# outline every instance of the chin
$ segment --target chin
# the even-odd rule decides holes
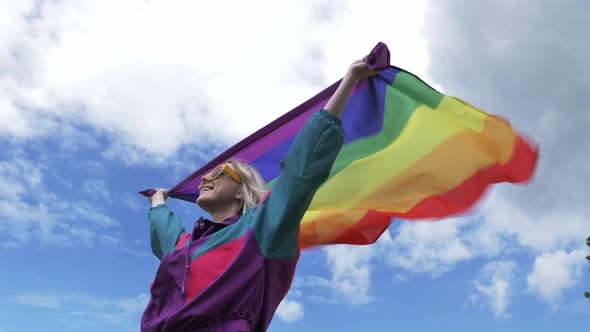
[[[197,204],[202,208],[204,208],[210,202],[210,198],[208,197],[199,196],[196,201]]]

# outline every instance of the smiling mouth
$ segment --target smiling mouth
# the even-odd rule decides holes
[[[214,187],[212,186],[205,186],[201,189],[202,193],[204,191],[210,191],[214,189]]]

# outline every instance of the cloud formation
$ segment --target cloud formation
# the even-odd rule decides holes
[[[554,252],[543,254],[535,258],[533,270],[527,276],[528,291],[540,298],[543,301],[554,306],[558,305],[562,297],[563,292],[579,283],[581,280],[585,264],[584,256],[587,252],[581,249],[568,252],[563,250],[558,250]]]
[[[139,319],[149,300],[149,295],[142,293],[134,297],[124,297],[116,298],[97,296],[96,294],[92,294],[77,292],[60,292],[56,291],[38,292],[28,291],[30,292],[19,293],[9,297],[2,299],[2,302],[27,307],[33,307],[53,313],[58,314],[66,324],[71,325],[96,326],[107,324],[119,329],[125,326],[136,326]]]
[[[370,9],[373,1],[334,5],[328,1],[310,2],[303,6],[297,1],[282,2],[262,1],[256,3],[232,2],[228,11],[226,3],[185,1],[103,1],[90,3],[73,0],[37,2],[30,0],[13,2],[3,8],[7,28],[0,35],[0,69],[4,74],[0,80],[0,114],[4,120],[0,126],[0,135],[19,142],[38,137],[62,135],[61,128],[69,128],[73,137],[85,137],[79,126],[87,126],[107,137],[110,143],[103,153],[108,158],[141,160],[148,156],[159,160],[175,154],[184,145],[206,142],[234,143],[304,101],[341,76],[348,64],[368,51],[379,40],[390,42],[399,64],[412,63],[420,69],[425,68],[423,47],[416,29],[404,34],[398,31],[420,19],[421,2],[397,23],[384,20],[387,11],[376,13]],[[248,14],[262,10],[267,14],[254,17]],[[386,6],[393,8],[401,1],[394,1]],[[240,29],[227,29],[237,25]]]
[[[472,302],[480,302],[489,307],[497,318],[504,319],[509,318],[508,308],[513,291],[514,276],[517,265],[515,261],[492,261],[484,266],[481,270],[478,277],[474,282],[475,292],[470,295]]]
[[[471,221],[467,219],[451,219],[440,222],[429,222],[411,223],[398,221],[399,225],[392,227],[397,230],[390,241],[386,241],[386,250],[383,250],[383,257],[390,266],[412,272],[425,273],[437,276],[452,269],[457,263],[471,259],[474,255],[474,249],[469,246],[469,242],[463,237],[464,228]]]
[[[18,248],[32,243],[52,246],[81,247],[93,248],[98,246],[122,251],[138,256],[151,256],[146,252],[137,250],[129,243],[129,239],[122,241],[120,237],[120,222],[103,209],[111,201],[104,195],[110,190],[106,182],[91,180],[82,183],[80,188],[92,189],[93,193],[90,197],[103,197],[102,201],[98,199],[87,200],[78,192],[69,188],[70,183],[65,179],[51,179],[55,171],[53,164],[34,160],[28,153],[18,150],[2,152],[4,159],[0,159],[0,192],[0,248],[7,249]],[[65,195],[61,185],[67,189]],[[54,180],[62,184],[56,186]],[[60,172],[64,177],[68,175]]]
[[[550,250],[575,243],[589,215],[586,198],[590,196],[590,190],[583,180],[590,177],[590,158],[586,152],[590,139],[585,133],[590,124],[590,113],[585,111],[587,88],[590,84],[590,68],[586,65],[590,47],[587,43],[579,42],[590,27],[584,13],[590,10],[590,4],[585,2],[521,1],[499,1],[482,4],[463,0],[431,1],[425,28],[430,56],[437,61],[430,62],[429,71],[434,81],[444,86],[447,93],[457,95],[490,112],[508,117],[517,128],[534,138],[540,145],[539,167],[534,181],[527,187],[502,186],[501,197],[486,205],[489,231],[494,232],[503,229],[515,233],[522,244],[535,250]]]
[[[279,318],[287,322],[294,322],[300,320],[304,318],[304,309],[302,303],[294,300],[284,299],[280,304],[276,312]]]

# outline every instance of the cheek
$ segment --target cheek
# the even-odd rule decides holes
[[[206,196],[216,196],[214,197],[226,196],[227,194],[227,186],[223,183],[217,183],[216,185],[215,183],[215,187],[213,190],[209,191],[206,192]]]
[[[240,185],[232,181],[233,182],[227,183],[222,183],[224,184],[217,189],[220,189],[219,194],[222,196],[226,197],[235,198],[236,194],[241,190]]]

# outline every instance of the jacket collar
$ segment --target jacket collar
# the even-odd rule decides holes
[[[192,233],[192,239],[193,241],[202,237],[213,234],[218,231],[228,226],[233,224],[239,220],[241,216],[239,215],[235,215],[227,218],[221,222],[217,223],[203,217],[200,218],[195,222]]]

